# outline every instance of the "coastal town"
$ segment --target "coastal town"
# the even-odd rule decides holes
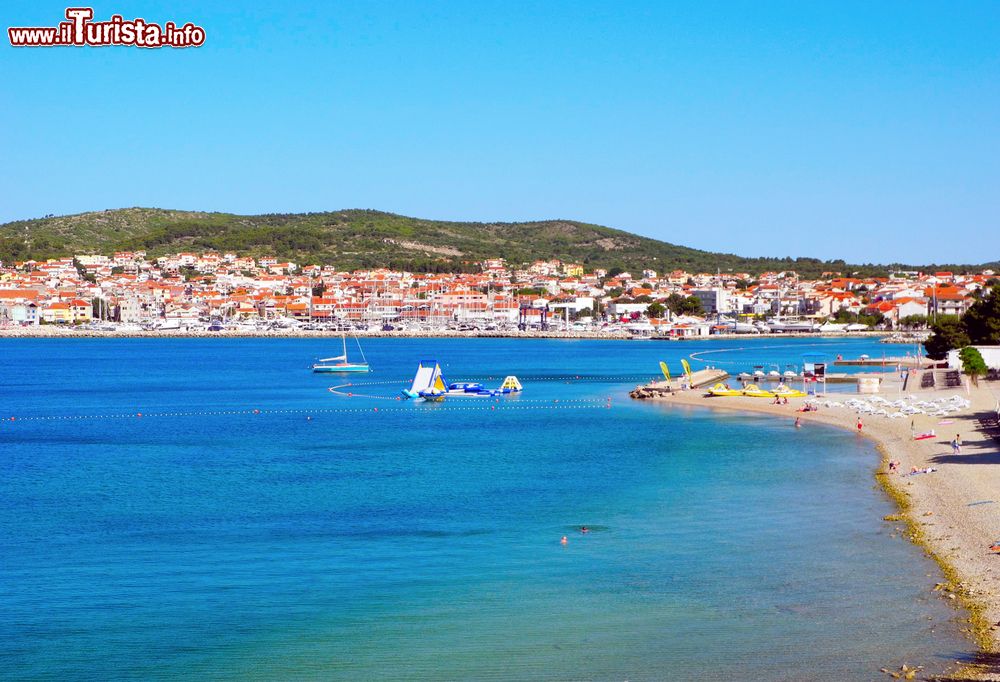
[[[1000,682],[1000,154],[1000,0],[956,3],[536,2],[141,2],[82,7],[8,1],[2,85],[5,169],[0,188],[0,456],[0,682],[174,680],[640,681]]]
[[[155,257],[136,250],[105,255],[83,254],[51,260],[0,263],[0,331],[21,333],[102,332],[148,333],[165,332],[294,332],[351,331],[361,333],[562,333],[691,338],[720,334],[908,332],[919,334],[931,320],[964,313],[996,274],[990,270],[972,274],[952,272],[893,272],[884,277],[853,277],[850,273],[828,272],[818,279],[804,279],[794,272],[734,273],[642,270],[638,272],[586,268],[580,264],[547,259],[519,265],[497,258],[469,264],[469,272],[421,273],[382,269],[342,271],[331,266],[301,265],[271,257],[255,258],[234,253],[177,253]]]

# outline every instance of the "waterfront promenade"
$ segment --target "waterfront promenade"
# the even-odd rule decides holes
[[[885,331],[789,333],[778,335],[714,334],[707,336],[675,337],[638,335],[623,329],[568,330],[553,328],[546,330],[454,330],[441,328],[413,330],[350,330],[348,334],[365,338],[537,338],[598,339],[675,341],[697,341],[730,339],[753,340],[768,338],[775,340],[805,338],[873,338],[886,337]],[[339,337],[346,332],[331,329],[311,330],[299,328],[277,329],[226,329],[213,332],[203,328],[196,329],[146,330],[133,329],[101,330],[55,325],[34,326],[0,326],[0,338],[261,338],[312,338]]]

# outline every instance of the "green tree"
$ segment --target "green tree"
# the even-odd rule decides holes
[[[833,319],[836,323],[847,324],[858,322],[859,315],[846,308],[841,308],[836,311]]]
[[[900,319],[899,323],[901,327],[913,329],[924,328],[927,323],[927,315],[914,314],[912,315],[908,315]]]
[[[988,368],[983,357],[978,349],[972,346],[965,346],[959,353],[959,358],[961,359],[964,373],[972,378],[973,383],[978,384],[978,377],[985,376],[988,372]]]
[[[694,296],[689,296],[685,297],[679,294],[675,293],[667,297],[665,304],[674,314],[683,315],[702,315],[704,311],[700,300]]]
[[[647,308],[647,315],[651,318],[661,318],[666,310],[666,307],[662,303],[656,302],[652,302]]]
[[[995,345],[1000,344],[1000,284],[991,288],[988,293],[970,307],[968,311],[963,315],[961,322],[972,343],[983,345]]]
[[[705,312],[700,299],[694,296],[688,296],[683,302],[681,306],[681,312],[685,314],[698,315],[703,315]]]
[[[964,347],[970,344],[970,339],[959,319],[954,316],[944,316],[931,326],[933,333],[924,344],[928,357],[937,360],[944,359],[949,351],[956,348]]]
[[[858,316],[858,323],[868,325],[866,326],[874,327],[884,323],[885,322],[885,318],[884,314],[877,310],[868,315],[863,314]]]
[[[112,319],[113,315],[113,309],[105,299],[101,298],[94,298],[92,301],[92,318],[96,320],[99,319]]]
[[[92,283],[96,283],[96,276],[92,273],[87,271],[85,267],[74,257],[72,262],[77,271],[83,280]]]
[[[932,326],[933,334],[924,344],[931,359],[943,359],[949,350],[965,347],[971,344],[990,345],[1000,344],[1000,286],[993,286],[988,293],[975,302],[960,320],[953,316],[943,316]]]

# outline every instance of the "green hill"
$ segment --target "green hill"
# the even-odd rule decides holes
[[[480,259],[502,257],[514,264],[552,258],[581,263],[588,268],[652,269],[662,272],[679,268],[694,272],[734,271],[755,274],[770,270],[794,270],[805,276],[816,276],[826,271],[884,274],[889,268],[979,270],[987,265],[856,265],[810,258],[747,258],[692,249],[601,226],[566,220],[553,220],[518,223],[478,223],[425,220],[370,210],[345,210],[325,213],[244,215],[141,208],[129,208],[11,222],[0,226],[0,259],[4,261],[53,258],[85,253],[110,253],[117,250],[144,250],[152,256],[181,251],[220,250],[255,256],[271,255],[303,264],[330,264],[339,268],[386,267],[424,271],[472,270]]]

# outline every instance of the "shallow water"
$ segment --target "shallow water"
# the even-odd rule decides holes
[[[339,398],[325,390],[340,379],[308,373],[307,364],[330,351],[323,341],[292,339],[37,340],[0,342],[4,387],[0,415],[21,417],[0,424],[0,671],[17,678],[293,677],[359,679],[873,679],[882,665],[922,664],[933,670],[972,650],[951,621],[955,613],[931,593],[937,569],[880,519],[893,510],[871,478],[878,457],[870,443],[844,432],[814,425],[799,429],[770,418],[634,403],[625,395],[664,358],[672,363],[699,348],[749,347],[716,359],[749,363],[800,363],[803,351],[879,355],[887,348],[871,341],[761,340],[679,343],[535,340],[369,340],[363,344],[375,371],[351,392],[393,398],[422,358],[441,359],[449,379],[516,374],[525,382],[524,394],[495,406],[474,400],[433,405],[365,397]],[[28,420],[24,417],[141,413],[144,418]],[[154,414],[226,410],[250,413],[167,417]]]

